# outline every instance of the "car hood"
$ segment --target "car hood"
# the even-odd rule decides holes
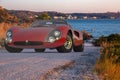
[[[51,31],[55,29],[54,27],[41,27],[37,28],[33,28],[21,29],[23,28],[18,29],[14,34],[13,32],[13,40],[16,41],[23,41],[27,40],[32,41],[45,41],[46,39],[46,38]]]

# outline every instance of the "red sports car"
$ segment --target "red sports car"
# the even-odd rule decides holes
[[[57,49],[58,52],[71,52],[72,50],[72,49],[76,52],[82,52],[84,48],[83,43],[83,33],[79,31],[75,30],[73,30],[71,26],[65,21],[61,20],[40,20],[33,22],[29,28],[23,28],[17,27],[13,27],[8,30],[6,34],[5,41],[5,47],[8,52],[15,53],[21,52],[24,48],[32,48],[36,51],[34,52],[44,52],[46,48],[55,49]]]

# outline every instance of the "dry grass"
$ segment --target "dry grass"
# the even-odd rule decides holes
[[[4,38],[6,31],[13,25],[10,23],[0,23],[0,38]]]
[[[100,79],[103,80],[120,80],[120,41],[119,40],[120,36],[116,38],[118,38],[118,41],[117,39],[115,40],[104,42],[101,43],[101,53],[100,57],[97,62],[95,66],[95,70],[98,74]]]
[[[120,78],[120,64],[115,64],[110,61],[111,60],[106,60],[102,63],[100,63],[98,62],[95,66],[95,70],[96,70],[98,74],[100,79],[103,80],[119,80]]]

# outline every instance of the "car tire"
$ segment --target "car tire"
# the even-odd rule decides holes
[[[82,42],[82,44],[78,46],[74,46],[73,50],[75,51],[73,52],[83,52],[84,50],[84,44]]]
[[[63,46],[58,47],[57,50],[59,52],[63,53],[67,53],[72,51],[73,43],[72,37],[70,33],[69,32],[66,38],[66,41]]]
[[[37,52],[44,52],[46,50],[44,49],[34,49],[36,53]]]
[[[8,52],[13,53],[19,53],[24,49],[10,47],[6,44],[5,43],[5,48]]]

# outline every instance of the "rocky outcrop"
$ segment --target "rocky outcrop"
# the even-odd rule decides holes
[[[91,35],[91,34],[84,30],[85,31],[81,31],[83,32],[83,36],[84,40],[89,40],[89,39],[94,37]]]

